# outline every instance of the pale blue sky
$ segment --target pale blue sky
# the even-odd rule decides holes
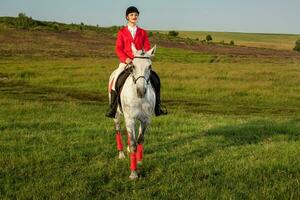
[[[126,23],[124,15],[126,8],[131,5],[137,6],[140,11],[140,20],[139,25],[146,29],[177,30],[227,31],[234,32],[253,32],[276,33],[300,33],[300,0],[209,0],[205,1],[199,0],[186,0],[182,1],[176,0],[133,0],[129,1],[121,0],[27,0],[0,0],[0,16],[16,16],[20,12],[25,12],[27,15],[39,20],[56,21],[70,23],[82,23],[102,26],[123,25]]]

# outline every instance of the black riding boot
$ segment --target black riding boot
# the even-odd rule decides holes
[[[118,98],[117,98],[118,96],[116,91],[112,90],[111,91],[111,97],[110,110],[106,113],[106,117],[113,118],[115,118],[116,113],[118,104]]]
[[[167,113],[166,107],[164,112],[164,110],[162,110],[162,108],[160,96],[160,88],[161,86],[160,79],[156,72],[152,70],[150,76],[150,81],[151,83],[154,88],[156,96],[155,109],[155,115],[157,116],[164,115],[168,114]]]
[[[167,114],[167,110],[163,111],[165,110],[162,110],[160,96],[160,92],[155,92],[156,94],[155,110],[155,114],[156,116],[165,115]]]

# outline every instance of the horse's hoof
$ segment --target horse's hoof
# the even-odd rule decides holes
[[[120,151],[119,153],[119,157],[117,158],[121,159],[125,159],[125,155],[123,151]]]
[[[131,180],[134,180],[138,178],[138,175],[136,171],[131,171],[131,173],[129,177]]]

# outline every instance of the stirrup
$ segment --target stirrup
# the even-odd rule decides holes
[[[104,115],[107,117],[111,118],[115,118],[116,112],[115,112],[111,110],[107,111],[108,112]]]
[[[161,105],[160,106],[162,113],[160,114],[165,115],[169,114],[168,113],[168,111],[166,107],[167,106]]]
[[[163,115],[167,115],[168,113],[166,106],[164,106],[160,104],[157,109],[158,113],[155,112],[155,115],[158,116]]]

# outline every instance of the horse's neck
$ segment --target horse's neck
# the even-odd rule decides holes
[[[154,91],[151,85],[152,84],[149,84],[145,87],[147,87],[147,92],[144,98],[139,98],[137,95],[136,86],[134,82],[133,81],[132,76],[129,76],[127,80],[125,81],[123,89],[121,93],[121,104],[123,108],[123,112],[127,112],[132,113],[135,117],[140,116],[150,116],[153,112],[155,105],[155,96]]]
[[[124,83],[121,93],[122,96],[128,94],[129,92],[133,92],[136,88],[134,83],[133,80],[132,75],[129,75]]]

